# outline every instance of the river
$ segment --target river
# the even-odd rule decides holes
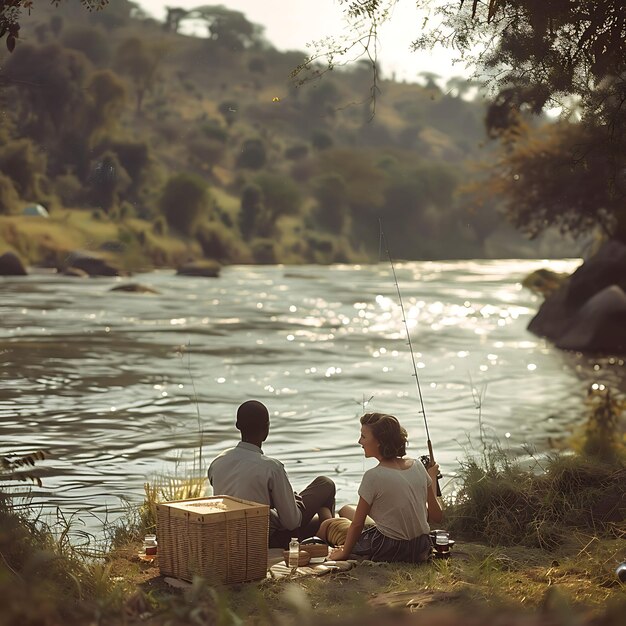
[[[237,441],[234,418],[238,404],[249,397],[264,401],[271,411],[271,432],[264,451],[282,460],[297,490],[321,472],[337,483],[339,503],[354,501],[360,476],[367,467],[358,444],[358,417],[365,409],[394,413],[408,429],[413,456],[425,453],[424,426],[396,288],[388,264],[373,265],[297,266],[227,266],[219,279],[188,278],[161,271],[137,275],[131,279],[158,290],[158,296],[109,291],[126,279],[78,279],[41,273],[22,278],[0,278],[0,451],[5,454],[45,449],[49,456],[39,467],[44,486],[33,488],[34,501],[60,507],[66,514],[101,519],[121,511],[124,502],[141,503],[144,482],[165,475],[185,475]],[[525,330],[541,301],[520,285],[524,275],[539,267],[570,272],[580,261],[489,260],[397,263],[396,270],[408,322],[433,446],[447,482],[470,449],[480,449],[479,416],[487,438],[516,453],[529,446],[545,452],[551,438],[560,438],[583,420],[582,400],[590,381],[620,383],[621,360],[595,359],[561,351]],[[482,407],[477,409],[476,394],[482,395]]]

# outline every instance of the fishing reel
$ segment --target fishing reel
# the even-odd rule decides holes
[[[429,455],[423,455],[419,457],[419,458],[427,471],[431,464],[431,459]],[[443,476],[439,470],[436,479],[436,492],[437,496],[441,496],[441,490],[439,485],[439,481]]]

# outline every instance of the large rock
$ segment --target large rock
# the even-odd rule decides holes
[[[566,281],[558,290],[547,296],[536,314],[528,325],[527,329],[536,335],[547,338],[552,341],[557,341],[566,328],[577,310],[567,304],[567,300],[569,281]]]
[[[591,352],[626,352],[626,245],[614,240],[605,244],[598,253],[585,262],[555,291],[548,295],[537,313],[528,326],[529,331],[553,341],[559,348]]]
[[[556,346],[564,349],[581,351],[626,352],[626,294],[618,285],[611,285],[591,297],[570,319],[566,329],[556,341]]]
[[[626,245],[616,241],[609,241],[602,246],[598,252],[575,271],[570,278],[567,296],[567,304],[574,308],[581,306],[597,293],[609,286],[616,285],[626,292]]]
[[[114,266],[102,257],[89,253],[76,251],[69,254],[65,264],[67,268],[77,268],[84,271],[90,276],[121,276],[126,274],[118,268]]]
[[[0,275],[7,276],[26,276],[28,273],[23,263],[18,255],[12,252],[6,252],[0,256]]]

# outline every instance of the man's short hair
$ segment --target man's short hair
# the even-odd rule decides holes
[[[258,401],[254,400],[249,400],[240,405],[237,411],[237,416],[236,427],[243,433],[252,433],[256,434],[262,431],[267,425],[269,421],[269,412],[265,405]]]

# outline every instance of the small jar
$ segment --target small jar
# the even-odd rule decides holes
[[[435,538],[435,548],[438,553],[443,556],[449,555],[450,546],[449,541],[449,533],[442,531],[437,531]]]
[[[156,535],[152,534],[144,536],[144,541],[143,545],[145,556],[153,556],[157,554],[157,540]]]

